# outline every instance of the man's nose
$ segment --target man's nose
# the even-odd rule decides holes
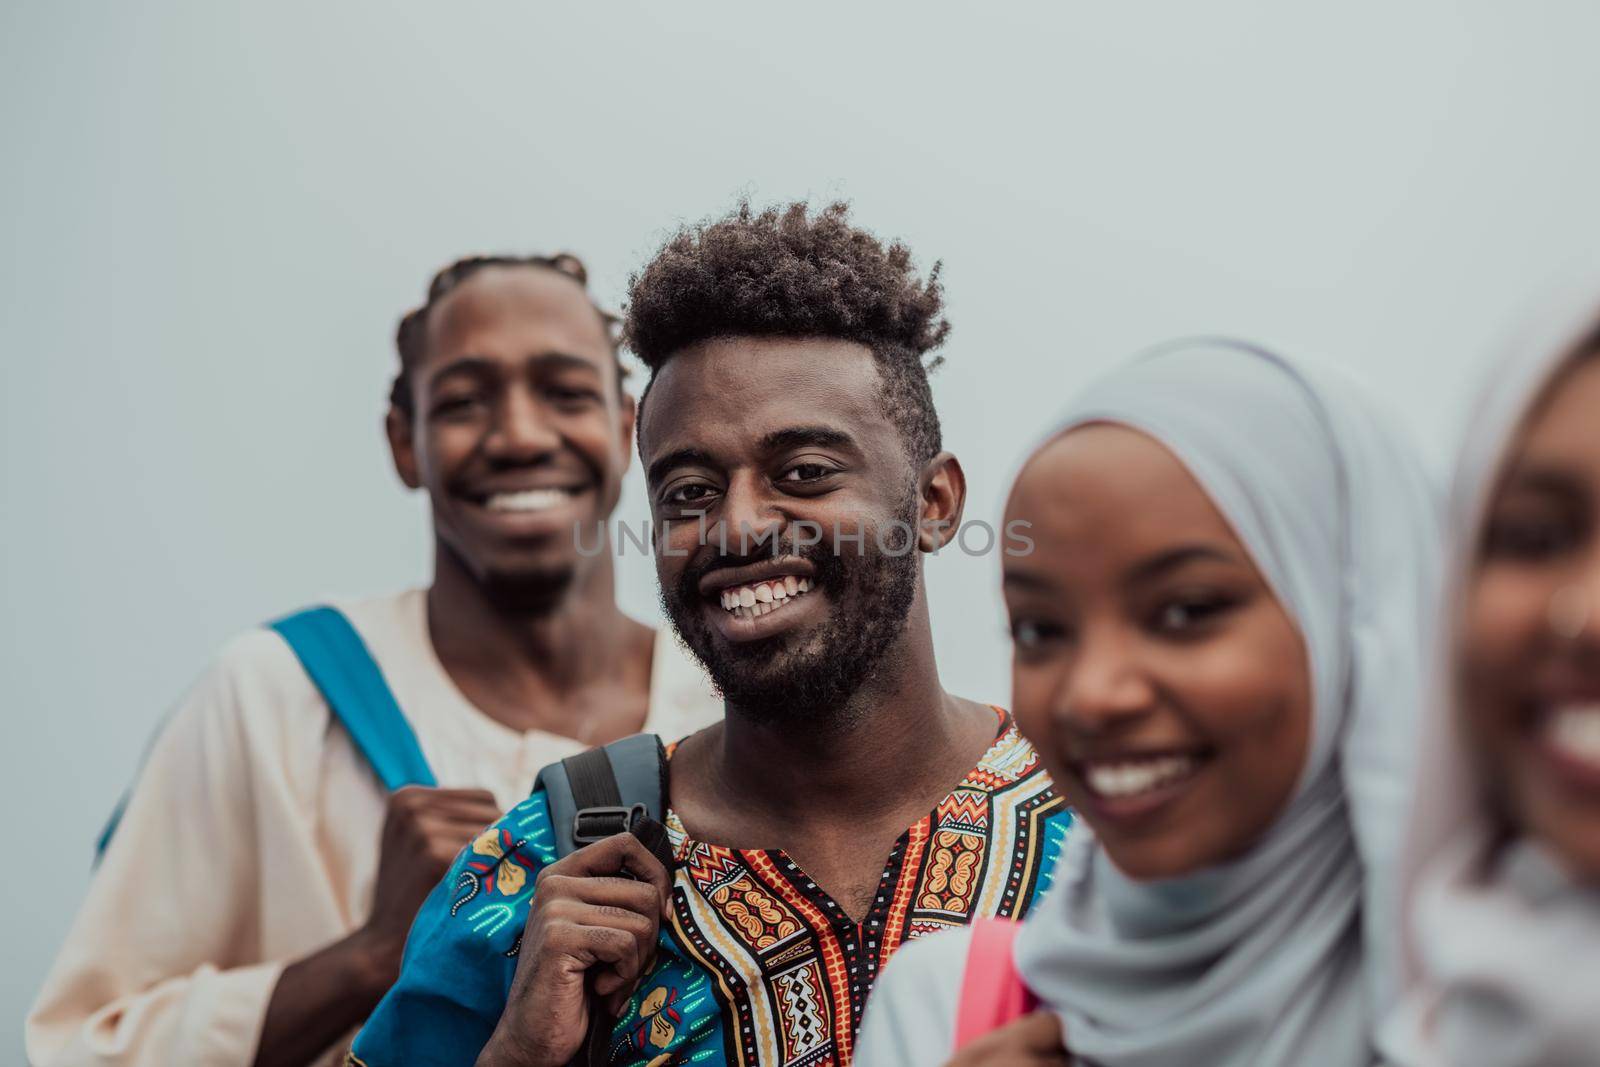
[[[561,440],[538,399],[525,389],[509,389],[495,407],[493,424],[484,444],[485,453],[491,458],[505,462],[532,462],[547,456],[558,448]]]
[[[762,489],[759,480],[752,475],[741,474],[734,477],[728,486],[720,519],[724,527],[727,547],[730,553],[745,555],[764,549],[770,552],[775,541],[781,536],[786,519],[782,512]]]

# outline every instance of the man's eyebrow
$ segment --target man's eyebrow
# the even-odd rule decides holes
[[[437,380],[448,376],[460,374],[469,374],[489,376],[497,376],[500,372],[500,366],[498,362],[487,357],[472,355],[466,355],[457,358],[437,368],[428,376],[430,380]]]
[[[702,450],[693,448],[681,448],[667,453],[650,464],[646,476],[647,484],[655,485],[672,470],[681,466],[715,466],[710,454]]]
[[[1136,584],[1152,580],[1189,563],[1201,561],[1221,562],[1238,565],[1241,561],[1234,554],[1214,545],[1200,543],[1179,546],[1162,552],[1155,556],[1140,563],[1129,571],[1125,579],[1126,584]]]
[[[592,359],[565,352],[547,352],[533,357],[529,362],[542,369],[579,369],[601,374],[602,368]]]
[[[434,370],[430,377],[436,379],[449,375],[465,373],[489,375],[500,375],[507,367],[502,361],[481,355],[465,354]],[[601,373],[601,367],[592,359],[566,352],[552,351],[531,355],[526,359],[527,364],[539,369],[578,369]]]
[[[758,444],[762,452],[774,452],[803,447],[844,448],[856,448],[855,438],[843,430],[826,426],[816,425],[786,428],[764,435]]]

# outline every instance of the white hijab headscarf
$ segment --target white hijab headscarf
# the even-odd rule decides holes
[[[1441,632],[1435,698],[1429,706],[1415,780],[1416,798],[1404,862],[1407,996],[1384,1030],[1384,1052],[1391,1061],[1413,1067],[1568,1067],[1600,1063],[1600,1003],[1594,971],[1600,956],[1600,891],[1575,886],[1548,852],[1531,839],[1514,840],[1494,855],[1495,821],[1484,801],[1459,729],[1461,702],[1457,691],[1461,636],[1452,623]],[[1500,473],[1530,409],[1576,356],[1600,335],[1600,308],[1594,285],[1555,303],[1510,351],[1488,379],[1461,453],[1451,501],[1451,541],[1444,611],[1446,620],[1463,619],[1482,530]]]
[[[1095,384],[1071,407],[1055,435],[1090,422],[1116,422],[1144,432],[1176,454],[1228,521],[1304,639],[1312,676],[1313,736],[1295,793],[1261,841],[1238,861],[1167,881],[1137,882],[1118,872],[1085,826],[1067,846],[1053,887],[1019,938],[1018,963],[1027,983],[1062,1018],[1068,1050],[1088,1063],[1108,1067],[1166,1067],[1171,1064],[1354,1067],[1374,1062],[1372,1020],[1399,983],[1392,949],[1399,904],[1395,880],[1406,790],[1421,702],[1428,623],[1435,606],[1437,500],[1413,450],[1349,383],[1236,341],[1178,342],[1146,354]]]

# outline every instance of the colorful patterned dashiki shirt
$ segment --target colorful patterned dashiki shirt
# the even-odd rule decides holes
[[[661,931],[658,959],[612,1032],[611,1065],[729,1064],[744,1067],[847,1067],[869,991],[887,960],[905,941],[986,916],[1021,917],[1046,889],[1071,818],[1031,747],[999,709],[1000,733],[994,745],[937,808],[906,831],[891,850],[877,896],[863,922],[856,924],[780,850],[736,849],[691,840],[675,813],[668,811],[667,826],[676,857],[673,921]],[[537,791],[466,848],[420,911],[407,943],[401,977],[360,1032],[347,1062],[353,1067],[471,1067],[495,1027],[507,1001],[537,873],[555,859],[546,796]]]

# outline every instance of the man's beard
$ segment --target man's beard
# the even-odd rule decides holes
[[[456,566],[466,573],[481,590],[484,597],[494,609],[504,615],[533,619],[542,618],[554,613],[565,601],[576,579],[576,568],[569,564],[555,563],[508,567],[491,563],[481,569],[475,568],[464,555],[442,537],[437,543],[454,559]]]
[[[917,590],[918,572],[915,545],[905,545],[904,528],[884,534],[890,549],[907,548],[905,552],[884,552],[869,530],[860,549],[842,557],[827,543],[799,546],[789,539],[774,553],[771,548],[748,555],[718,555],[686,568],[675,588],[662,587],[663,606],[686,647],[698,659],[729,703],[768,723],[807,723],[815,726],[842,725],[850,713],[850,700],[878,671],[905,627]],[[770,560],[773,556],[805,559],[814,569],[812,588],[827,597],[829,617],[817,631],[801,635],[787,632],[762,641],[738,643],[723,642],[705,618],[700,582],[711,571]],[[914,530],[918,511],[913,499],[907,527]]]
[[[528,618],[542,618],[552,614],[565,602],[575,578],[575,569],[569,566],[511,572],[490,572],[483,587],[491,604],[501,613]]]

